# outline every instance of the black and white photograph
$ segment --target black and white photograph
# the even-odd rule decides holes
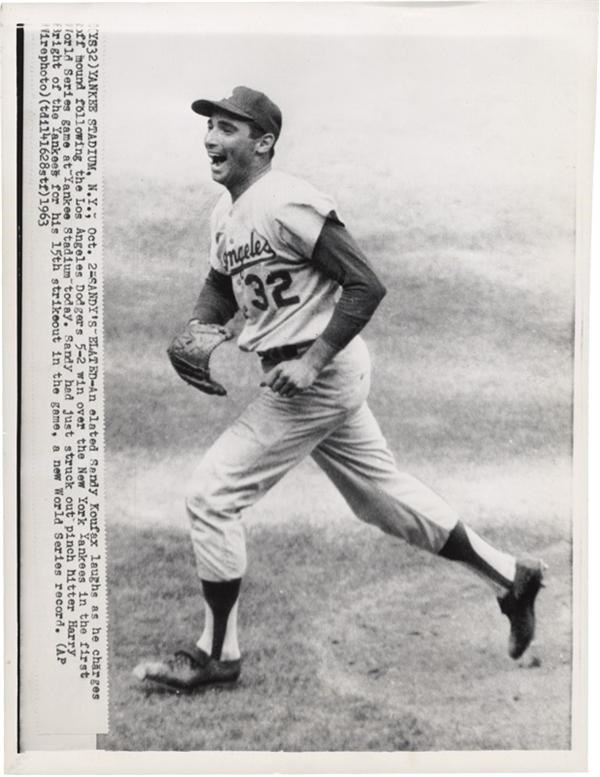
[[[321,772],[336,754],[369,754],[365,763],[405,771],[410,753],[427,757],[417,768],[449,769],[462,754],[479,771],[585,768],[585,618],[585,430],[581,407],[588,263],[597,8],[596,2],[492,2],[477,3],[273,3],[161,5],[82,11],[78,26],[64,9],[24,27],[24,234],[21,252],[24,307],[21,316],[22,470],[32,496],[21,495],[19,554],[21,744],[24,749],[111,752],[321,754]],[[27,191],[32,181],[37,205],[31,226],[47,236],[47,252],[28,244]],[[53,730],[54,708],[35,706],[46,693],[73,711]],[[32,672],[42,643],[53,672]],[[47,351],[47,370],[31,374],[37,348]],[[86,684],[61,696],[71,670]],[[50,146],[28,151],[47,124]],[[48,609],[38,594],[48,567]],[[47,206],[41,176],[48,158]]]

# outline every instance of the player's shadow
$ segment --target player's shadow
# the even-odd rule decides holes
[[[242,682],[204,685],[192,690],[177,689],[151,681],[144,681],[135,685],[135,690],[145,698],[156,696],[179,696],[186,697],[203,695],[207,693],[228,693],[240,689]]]

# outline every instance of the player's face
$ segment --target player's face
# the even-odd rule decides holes
[[[260,161],[256,151],[258,141],[250,136],[250,124],[224,113],[215,113],[208,121],[207,132],[205,138],[205,145],[210,161],[211,172],[213,180],[225,186],[231,191],[245,182],[252,174]]]

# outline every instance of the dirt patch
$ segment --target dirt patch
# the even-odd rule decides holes
[[[522,528],[538,526],[550,532],[570,536],[571,510],[571,465],[569,461],[549,461],[529,462],[516,461],[494,466],[456,463],[442,467],[422,462],[410,467],[409,471],[431,486],[460,512],[463,518],[475,527],[485,525],[514,526],[515,542]],[[138,455],[112,454],[107,467],[108,520],[137,526],[158,526],[187,529],[188,523],[183,504],[183,492],[195,466],[193,456],[180,456],[158,461]],[[341,496],[312,461],[306,461],[287,475],[260,503],[246,513],[245,520],[247,526],[299,522],[327,530],[331,527],[351,531],[360,527]],[[289,505],[304,506],[301,513],[289,509]]]

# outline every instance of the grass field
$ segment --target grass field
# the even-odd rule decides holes
[[[169,653],[193,634],[201,612],[189,540],[184,533],[159,529],[112,528],[110,545],[112,637],[111,734],[101,739],[101,747],[128,750],[357,750],[402,751],[406,750],[561,749],[569,748],[570,630],[569,544],[562,538],[537,530],[521,534],[521,542],[539,547],[552,567],[552,589],[540,597],[541,639],[518,664],[506,657],[507,623],[482,584],[460,571],[370,530],[360,527],[327,535],[301,523],[295,526],[257,528],[250,533],[251,569],[244,582],[240,622],[246,646],[243,675],[237,688],[210,689],[190,697],[144,688],[131,676],[132,658]],[[510,531],[491,531],[494,541],[507,543]]]

